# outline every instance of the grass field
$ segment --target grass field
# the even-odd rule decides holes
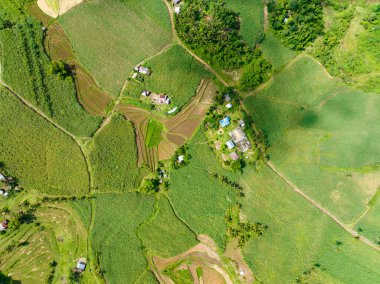
[[[151,119],[148,121],[145,138],[145,143],[149,148],[158,147],[159,144],[162,139],[162,135],[161,133],[163,129],[163,125],[157,121],[153,119]]]
[[[158,199],[157,204],[156,212],[153,219],[149,222],[147,222],[140,228],[139,233],[144,243],[147,247],[150,253],[150,254],[166,258],[180,254],[186,251],[193,246],[197,244],[196,235],[181,221],[177,218],[168,200],[163,196]]]
[[[227,0],[227,6],[239,14],[240,20],[240,33],[243,38],[249,45],[253,46],[256,42],[256,38],[259,33],[263,32],[264,18],[264,6],[263,1],[259,0],[247,0],[243,1]]]
[[[189,226],[194,231],[198,234],[207,234],[216,241],[220,247],[224,247],[225,243],[225,238],[226,226],[224,218],[227,208],[235,204],[236,198],[236,193],[213,178],[208,172],[208,170],[225,175],[231,179],[235,176],[228,176],[228,173],[223,170],[207,144],[205,137],[201,129],[189,144],[189,152],[192,157],[190,165],[171,172],[171,178],[170,189],[168,195],[173,204],[175,210],[180,218],[182,218]]]
[[[92,233],[92,245],[95,253],[100,253],[100,263],[101,267],[105,272],[105,277],[108,283],[132,283],[140,277],[144,278],[145,271],[148,265],[141,242],[137,234],[138,227],[153,213],[153,207],[154,199],[134,193],[118,194],[97,195],[95,202],[95,223]]]
[[[78,200],[70,201],[69,204],[77,213],[84,226],[86,229],[87,231],[90,227],[92,210],[91,207],[91,203],[89,200],[85,199],[81,200]]]
[[[262,223],[268,225],[268,229],[264,235],[249,242],[244,249],[246,259],[253,270],[256,279],[265,283],[294,283],[304,273],[311,272],[309,277],[302,283],[374,283],[379,276],[377,265],[380,260],[380,255],[373,249],[357,241],[339,227],[331,220],[290,189],[283,181],[267,168],[263,168],[259,172],[246,173],[239,182],[244,186],[246,196],[243,200],[243,212],[248,220]],[[311,268],[317,264],[316,268]]]
[[[211,77],[211,74],[205,69],[203,65],[196,60],[191,56],[179,45],[174,45],[158,56],[144,62],[144,65],[151,68],[152,73],[149,77],[145,77],[143,83],[129,82],[126,88],[125,93],[130,96],[137,98],[140,98],[142,90],[149,90],[155,93],[164,93],[170,97],[172,105],[181,108],[196,94],[196,90],[202,78]]]
[[[42,193],[54,195],[68,195],[83,194],[88,192],[89,184],[89,180],[85,160],[79,148],[72,139],[22,104],[15,96],[0,88],[0,115],[2,118],[0,122],[0,143],[1,147],[0,158],[11,175],[17,177],[21,185],[29,189],[35,189]]]
[[[270,61],[270,62],[273,66],[275,69],[279,69],[297,55],[297,52],[294,51],[289,49],[283,45],[282,45],[281,41],[277,39],[274,35],[270,33],[266,33],[265,39],[264,40],[260,45],[260,49],[263,53],[265,58]]]
[[[41,24],[36,20],[29,16],[25,16],[28,24],[21,22],[9,29],[0,30],[0,49],[1,72],[2,80],[6,83],[17,93],[26,99],[44,112],[59,124],[77,136],[90,136],[100,124],[101,118],[87,113],[81,106],[77,100],[74,82],[69,78],[61,79],[51,74],[50,69],[50,61],[46,54],[42,43],[44,37]]]
[[[142,2],[136,0],[128,1],[104,0],[86,2],[72,9],[60,18],[59,21],[71,40],[75,51],[80,61],[91,73],[104,89],[111,95],[115,96],[119,94],[129,74],[137,63],[156,53],[172,41],[169,18],[164,3],[160,1],[149,0]]]
[[[329,78],[319,65],[308,57],[301,57],[276,76],[274,80],[256,96],[247,98],[245,102],[252,114],[257,124],[268,136],[269,141],[272,147],[269,151],[270,158],[277,168],[305,192],[330,210],[345,222],[349,224],[355,221],[366,209],[366,205],[376,191],[380,179],[380,174],[375,173],[371,174],[367,171],[376,171],[376,167],[370,167],[380,160],[380,153],[375,141],[379,139],[380,133],[376,122],[379,116],[379,98],[347,87]]]
[[[142,177],[142,173],[137,164],[137,149],[135,139],[135,135],[133,126],[131,122],[126,120],[121,114],[116,114],[111,119],[109,123],[94,137],[93,144],[89,146],[90,150],[90,161],[93,174],[93,182],[97,191],[124,191],[129,189],[133,189],[139,186]]]

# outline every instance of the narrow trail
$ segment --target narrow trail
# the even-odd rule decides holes
[[[297,193],[310,203],[325,215],[329,217],[331,219],[348,233],[355,238],[367,245],[378,251],[380,251],[380,246],[377,245],[365,237],[360,235],[359,233],[354,230],[344,223],[337,217],[328,210],[322,206],[317,202],[311,198],[300,189],[294,184],[284,175],[276,169],[274,165],[269,161],[268,160],[267,165],[275,174],[276,174],[288,185]]]

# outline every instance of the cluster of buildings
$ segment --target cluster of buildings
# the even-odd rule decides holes
[[[167,95],[163,94],[158,94],[152,93],[148,90],[145,90],[140,94],[144,97],[150,97],[152,103],[156,104],[157,105],[167,105],[171,103],[170,99]],[[176,109],[173,111],[174,112]]]

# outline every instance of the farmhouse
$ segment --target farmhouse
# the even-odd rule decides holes
[[[133,69],[141,74],[146,75],[150,75],[150,71],[149,68],[145,67],[141,65],[138,66]]]
[[[83,272],[85,270],[86,266],[86,261],[82,258],[80,259],[79,259],[77,263],[76,268],[79,272]]]
[[[252,146],[248,140],[244,132],[240,126],[237,127],[229,133],[229,135],[234,143],[236,144],[238,150],[242,152],[245,152],[249,150]]]
[[[228,149],[232,149],[235,148],[235,145],[233,141],[231,140],[230,140],[226,142],[226,144],[228,148]]]
[[[164,104],[170,104],[170,99],[167,95],[161,94],[152,94],[151,97],[151,101],[155,104],[161,105]]]
[[[219,121],[221,127],[225,127],[229,125],[230,125],[230,119],[231,121],[230,117],[226,116],[228,117],[226,117],[223,119]]]
[[[4,220],[4,221],[0,223],[0,231],[3,231],[7,229],[8,227],[9,220],[8,222],[8,220]]]
[[[228,109],[232,108],[232,104],[230,103],[229,102],[226,106],[227,110]]]
[[[235,152],[234,152],[230,154],[231,159],[235,161],[239,159],[240,158],[238,154]]]
[[[149,96],[151,92],[147,90],[143,90],[145,91],[142,91],[141,95],[145,97]]]

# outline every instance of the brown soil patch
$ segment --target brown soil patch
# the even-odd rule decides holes
[[[244,257],[238,245],[238,241],[237,239],[233,239],[227,244],[225,254],[228,257],[235,263],[236,267],[235,267],[239,274],[241,281],[248,283],[253,283],[254,281],[254,277],[252,272],[247,263],[245,262]],[[244,273],[244,275],[240,275],[240,271]]]
[[[181,135],[187,138],[187,139],[191,138],[191,137],[195,131],[201,123],[203,119],[199,118],[195,118],[191,119],[187,119],[177,126],[171,129],[170,128],[170,133],[173,133]]]
[[[158,149],[158,156],[160,160],[166,160],[171,158],[175,153],[175,149],[177,149],[178,145],[175,144],[166,139],[165,139],[159,144]]]
[[[166,136],[170,142],[174,144],[178,147],[182,146],[186,141],[186,138],[182,136],[175,133],[167,133]]]
[[[230,284],[235,283],[241,283],[236,274],[232,280],[230,275],[226,271],[233,271],[233,264],[224,258],[221,258],[218,253],[218,249],[214,241],[206,235],[201,235],[197,238],[202,242],[187,251],[179,255],[165,259],[155,256],[153,256],[151,261],[152,269],[160,283],[173,283],[175,282],[163,273],[164,269],[171,269],[174,273],[179,270],[189,270],[193,278],[193,283],[215,284],[216,283],[226,283]],[[199,279],[196,270],[197,268],[202,270],[202,275]]]

